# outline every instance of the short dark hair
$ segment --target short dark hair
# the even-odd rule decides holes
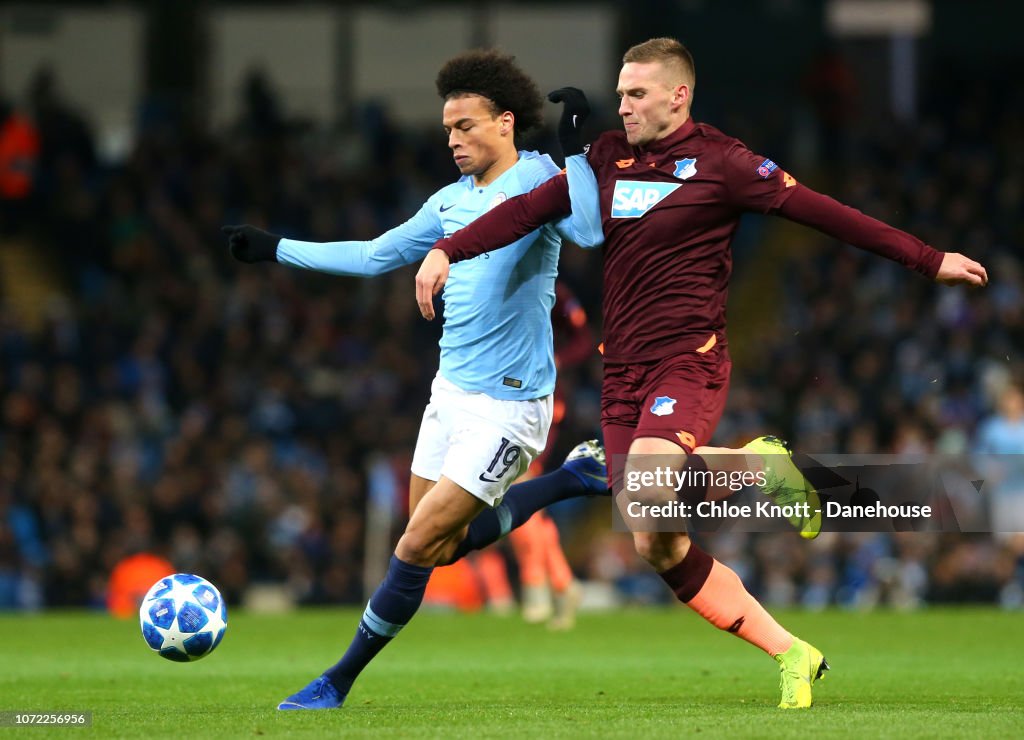
[[[623,63],[647,63],[656,62],[675,67],[690,83],[692,89],[695,85],[695,67],[692,55],[686,47],[676,39],[667,37],[660,37],[651,39],[631,47],[623,56]]]
[[[472,50],[459,55],[447,61],[438,74],[436,81],[437,92],[445,100],[469,94],[476,94],[490,100],[495,116],[509,110],[514,116],[516,134],[522,134],[540,125],[543,119],[542,112],[543,101],[537,84],[515,63],[515,57],[495,50]]]

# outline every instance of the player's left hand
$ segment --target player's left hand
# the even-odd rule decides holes
[[[944,253],[943,259],[935,279],[936,281],[946,285],[956,285],[965,284],[971,286],[982,287],[988,284],[988,273],[981,264],[959,253]]]
[[[563,156],[570,156],[583,153],[584,149],[582,134],[582,128],[590,113],[590,107],[585,95],[580,89],[573,87],[563,87],[548,93],[548,99],[555,103],[563,103],[563,109],[558,128],[558,136],[563,152]]]
[[[450,262],[448,255],[441,249],[433,248],[428,253],[421,264],[416,276],[416,298],[422,316],[428,320],[433,320],[435,316],[433,301],[434,296],[443,289],[449,276]]]

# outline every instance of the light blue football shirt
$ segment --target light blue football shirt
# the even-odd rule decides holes
[[[554,286],[561,242],[554,225],[546,225],[506,247],[453,265],[444,290],[444,321],[439,369],[442,376],[463,390],[484,393],[493,398],[519,400],[538,398],[554,392],[555,372],[550,314],[555,298]],[[276,256],[281,264],[335,274],[366,277],[381,274],[422,259],[438,239],[452,234],[506,199],[528,192],[560,172],[549,156],[520,150],[518,162],[486,187],[475,187],[472,176],[465,176],[431,196],[412,218],[371,241],[311,242],[281,239]],[[568,235],[568,220],[557,228]]]
[[[566,157],[566,173],[571,209],[571,216],[563,221],[562,229],[569,229],[567,236],[580,247],[587,249],[603,246],[604,238],[600,206],[599,185],[585,153]],[[566,236],[566,230],[560,231]]]

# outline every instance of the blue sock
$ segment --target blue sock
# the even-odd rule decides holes
[[[428,581],[433,568],[408,564],[393,555],[386,576],[371,598],[360,620],[356,634],[342,659],[324,673],[344,698],[362,669],[390,642],[415,614],[421,604]]]
[[[487,546],[500,539],[529,519],[534,513],[557,502],[589,493],[587,488],[575,474],[561,468],[539,477],[511,486],[499,507],[484,510],[470,523],[466,537],[459,545],[449,562],[454,563],[470,552]]]

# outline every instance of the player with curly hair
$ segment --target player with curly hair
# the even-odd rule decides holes
[[[497,256],[467,261],[454,269],[444,294],[445,314],[439,368],[421,425],[411,467],[409,521],[390,562],[386,576],[369,601],[343,659],[279,705],[278,709],[317,709],[341,707],[359,673],[417,612],[434,566],[452,562],[471,522],[486,509],[491,515],[483,529],[496,539],[532,515],[533,505],[522,507],[528,514],[501,502],[509,486],[543,450],[551,423],[555,380],[551,319],[561,234],[576,238],[571,218],[533,231]],[[518,67],[513,57],[494,51],[470,51],[448,61],[437,76],[437,91],[444,101],[442,123],[461,179],[434,193],[411,219],[371,241],[319,243],[296,241],[246,225],[225,227],[232,256],[244,262],[269,261],[341,275],[370,277],[420,260],[438,239],[455,232],[497,204],[535,188],[560,171],[548,156],[516,149],[515,137],[541,123],[542,99],[535,83]],[[547,499],[554,488],[558,498],[606,491],[603,459],[575,456],[554,472],[519,485],[521,500]]]

